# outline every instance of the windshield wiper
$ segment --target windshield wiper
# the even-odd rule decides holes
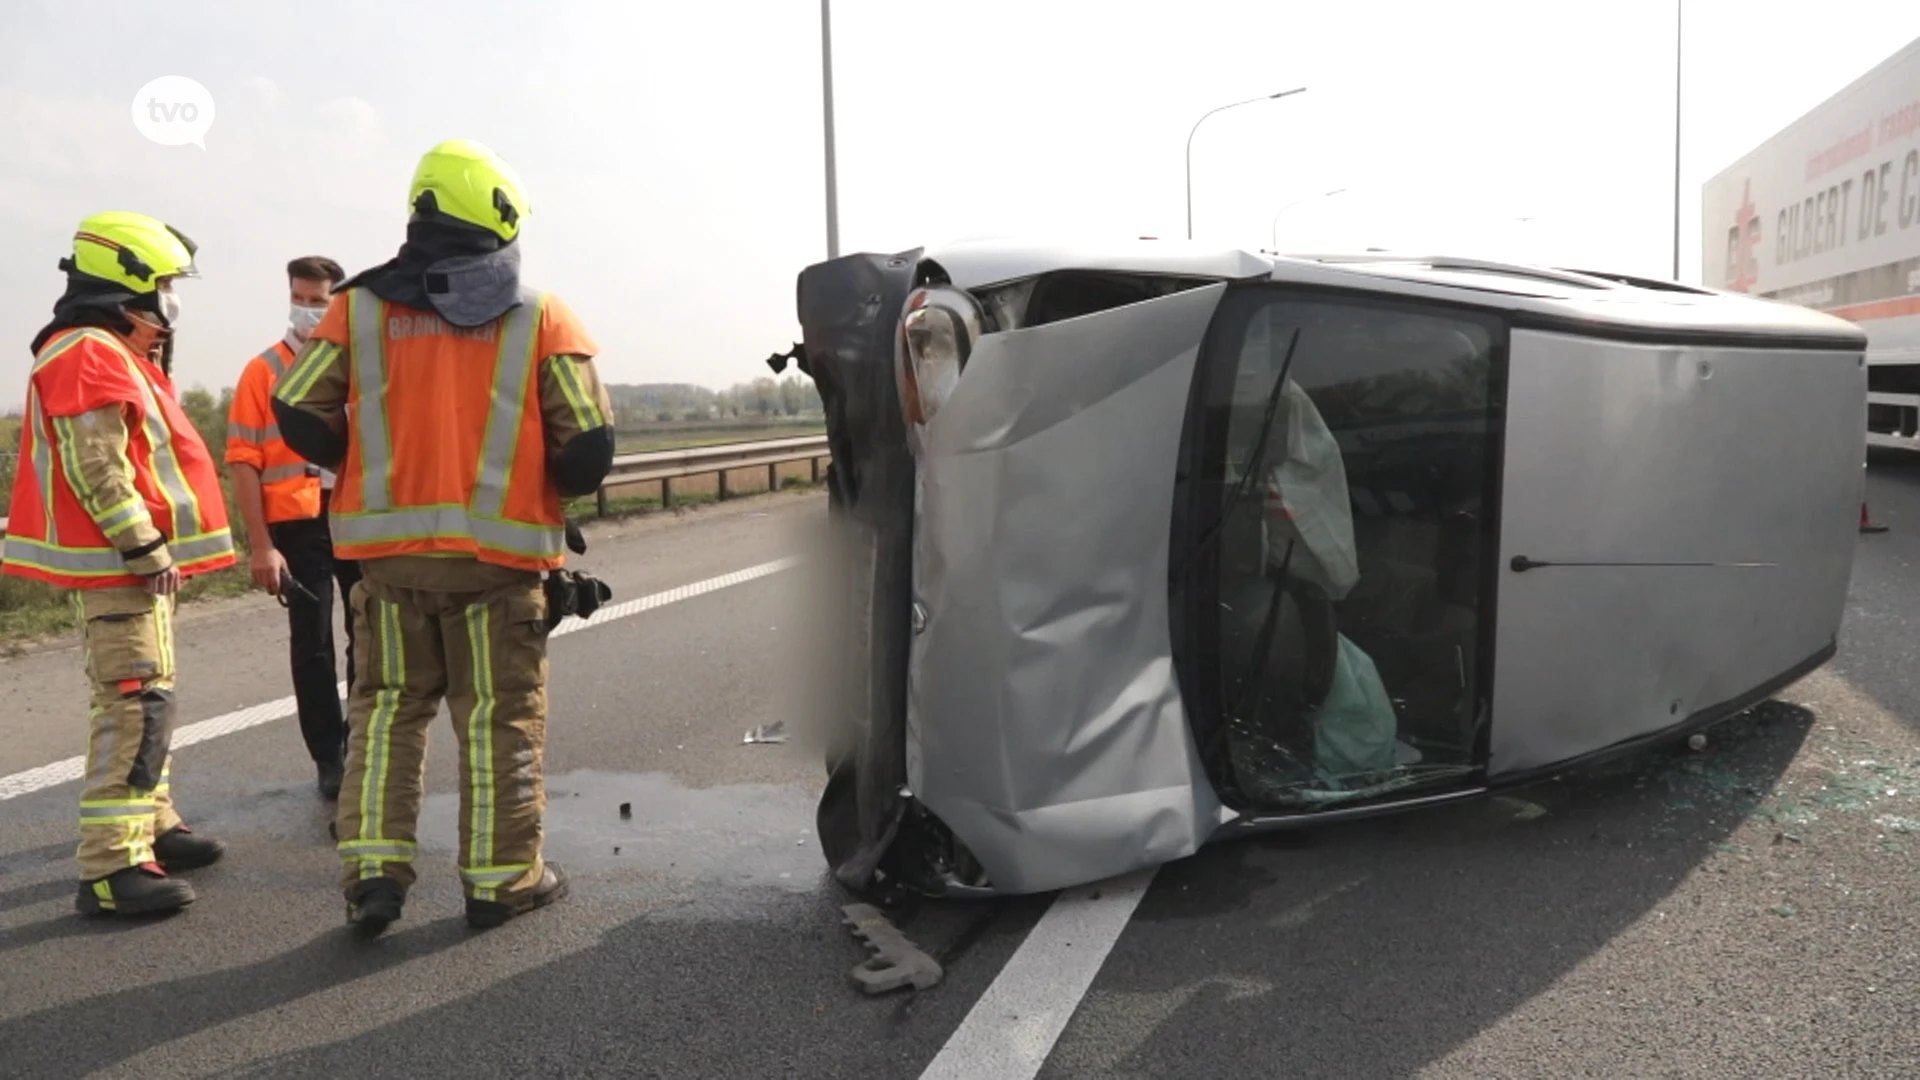
[[[1266,402],[1261,425],[1250,459],[1249,466],[1239,479],[1235,488],[1226,499],[1216,520],[1195,546],[1189,557],[1189,569],[1192,560],[1218,540],[1228,519],[1234,511],[1239,500],[1245,498],[1260,473],[1272,427],[1301,332],[1301,327],[1295,327],[1273,388]]]

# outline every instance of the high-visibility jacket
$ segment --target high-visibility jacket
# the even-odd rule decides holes
[[[143,579],[129,568],[130,556],[152,566],[159,551],[167,553],[155,570],[172,565],[185,577],[229,567],[237,561],[214,458],[175,398],[172,382],[153,364],[108,330],[80,327],[51,336],[36,355],[29,383],[18,470],[10,506],[1,572],[75,589],[140,585]],[[115,462],[104,458],[113,441],[89,437],[99,410],[109,406],[125,421],[125,442]],[[164,547],[144,551],[161,540]]]
[[[270,405],[273,387],[291,365],[295,353],[284,339],[248,361],[236,385],[226,433],[225,461],[230,465],[245,464],[258,471],[266,521],[271,524],[319,517],[321,507],[321,469],[307,462],[283,442]]]
[[[364,287],[337,293],[300,360],[278,391],[282,400],[295,401],[325,372],[324,342],[345,350],[349,379],[346,400],[349,436],[329,512],[336,556],[357,561],[407,555],[466,556],[497,565],[539,572],[564,563],[564,528],[560,492],[548,474],[546,433],[539,396],[541,359],[597,351],[571,310],[550,294],[523,289],[520,304],[493,322],[470,328],[454,327],[432,312],[384,301]]]

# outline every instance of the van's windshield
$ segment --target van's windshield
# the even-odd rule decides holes
[[[1480,661],[1489,593],[1498,417],[1495,362],[1504,331],[1492,318],[1371,298],[1310,296],[1275,286],[1233,291],[1224,302],[1202,360],[1202,406],[1186,436],[1199,442],[1188,521],[1220,524],[1208,550],[1190,561],[1185,650],[1200,702],[1192,715],[1212,777],[1229,801],[1251,810],[1312,809],[1462,779],[1477,765],[1485,696]]]

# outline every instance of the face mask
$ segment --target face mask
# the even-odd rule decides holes
[[[161,316],[169,328],[176,326],[179,318],[180,306],[178,295],[172,292],[161,293],[159,300],[159,307]]]
[[[289,323],[292,330],[298,337],[305,339],[320,323],[325,313],[325,307],[310,307],[293,303],[289,310]]]

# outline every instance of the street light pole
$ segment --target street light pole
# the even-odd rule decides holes
[[[1676,0],[1676,56],[1675,79],[1673,220],[1672,263],[1672,279],[1677,283],[1680,277],[1681,151],[1681,96],[1682,92],[1681,73],[1683,33],[1683,0]]]
[[[1344,193],[1347,189],[1341,188],[1296,200],[1282,206],[1274,215],[1270,229],[1270,250],[1278,251],[1277,238],[1277,222],[1280,216],[1293,207],[1309,201]]]
[[[826,219],[828,259],[839,257],[839,226],[838,222],[831,38],[830,0],[821,0],[821,37],[822,59]]]
[[[1215,113],[1241,106],[1284,97],[1305,91],[1305,86],[1293,89],[1236,102],[1214,108],[1203,114],[1194,124],[1189,134],[1186,150],[1186,212],[1187,238],[1191,241],[1193,234],[1192,226],[1191,171],[1191,147],[1193,136],[1202,121]]]

